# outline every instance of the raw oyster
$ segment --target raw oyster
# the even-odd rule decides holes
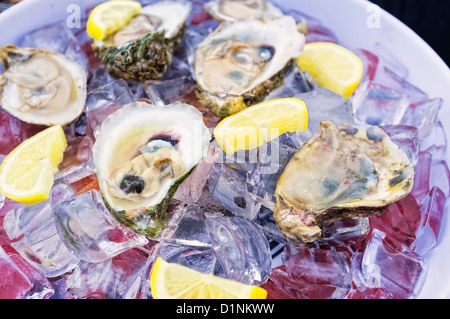
[[[190,173],[207,151],[212,136],[204,124],[202,113],[189,104],[176,103],[165,106],[156,106],[141,102],[136,102],[125,106],[111,115],[103,122],[95,144],[93,148],[93,156],[101,192],[106,205],[116,219],[136,232],[149,237],[156,237],[166,226],[166,210],[179,185]]]
[[[174,51],[178,46],[186,32],[186,28],[185,24],[192,9],[192,5],[189,1],[163,1],[143,7],[140,14],[133,18],[126,26],[103,41],[95,41],[93,47],[99,57],[103,62],[112,77],[139,82],[158,78],[164,75],[172,61],[172,56]]]
[[[294,243],[310,243],[321,238],[323,230],[334,221],[344,218],[356,218],[382,214],[387,206],[408,195],[413,187],[414,169],[407,156],[388,136],[381,128],[373,126],[354,127],[347,125],[337,126],[329,121],[321,122],[321,132],[301,147],[287,165],[277,184],[275,195],[276,203],[274,218],[278,226],[288,240]]]
[[[264,0],[215,0],[205,4],[204,10],[212,16],[217,22],[228,21],[233,21],[246,18],[246,19],[250,18],[267,19],[278,18],[284,15],[280,9],[271,3]]]
[[[0,48],[0,58],[4,68],[4,74],[0,76],[0,103],[4,110],[21,120],[28,123],[48,126],[57,125],[67,125],[77,120],[83,111],[86,99],[86,75],[84,69],[76,62],[62,54],[41,49],[23,48],[12,45]]]
[[[197,85],[196,92],[200,102],[207,107],[218,117],[226,117],[263,100],[272,90],[282,85],[284,78],[284,70],[292,60],[301,54],[306,37],[298,31],[294,18],[287,16],[283,17],[266,21],[251,19],[240,20],[233,22],[224,22],[199,45],[196,51],[194,66]]]

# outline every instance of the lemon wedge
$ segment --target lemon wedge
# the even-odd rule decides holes
[[[300,68],[309,72],[321,87],[326,88],[337,94],[339,94],[347,98],[351,96],[359,84],[363,73],[363,63],[359,57],[351,51],[337,44],[328,42],[313,42],[305,45],[302,54],[296,60]]]
[[[267,291],[257,286],[243,284],[243,283],[209,274],[205,274],[182,265],[174,263],[169,263],[160,257],[158,257],[154,264],[150,280],[153,298],[158,299],[266,299],[267,295]]]
[[[102,3],[94,8],[89,16],[87,23],[86,30],[89,36],[95,40],[102,41],[112,34],[119,30],[130,22],[132,18],[141,13],[142,6],[140,2],[129,0],[110,0]]]
[[[296,98],[284,98],[269,101],[254,105],[224,119],[217,125],[214,131],[214,135],[218,143],[225,153],[231,155],[240,150],[250,150],[260,147],[263,143],[268,142],[288,132],[301,132],[306,131],[308,124],[308,114],[305,102]]]
[[[57,167],[63,158],[64,151],[67,147],[67,142],[62,127],[58,125],[47,129],[26,140],[18,146],[5,158],[0,167],[0,191],[5,197],[18,202],[26,204],[34,204],[42,201],[48,199],[54,183],[54,175],[57,171]]]

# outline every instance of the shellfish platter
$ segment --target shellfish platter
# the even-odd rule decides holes
[[[66,7],[65,20],[31,30],[17,41],[0,46],[0,161],[0,288],[0,299],[154,299],[179,298],[356,299],[402,299],[418,297],[429,269],[429,254],[438,246],[450,187],[445,127],[439,115],[445,100],[432,95],[408,80],[409,69],[385,44],[375,43],[369,48],[347,46],[325,21],[286,4],[280,5],[269,0],[141,0],[92,1],[88,7]]]

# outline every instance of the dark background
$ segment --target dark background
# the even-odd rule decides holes
[[[450,64],[450,0],[372,0],[370,1],[392,14],[413,30],[432,47],[441,58],[446,62],[448,67]]]

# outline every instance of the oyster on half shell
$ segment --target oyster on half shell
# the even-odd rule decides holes
[[[156,237],[166,226],[166,210],[179,185],[190,173],[207,151],[211,138],[211,134],[204,124],[202,113],[190,105],[179,103],[163,106],[156,106],[141,102],[136,102],[125,106],[111,115],[103,122],[95,143],[93,147],[93,156],[100,188],[105,204],[116,219],[136,232],[149,237]]]
[[[279,178],[275,193],[276,202],[274,216],[276,223],[288,240],[294,243],[310,243],[321,238],[323,229],[327,227],[334,221],[344,218],[356,218],[382,214],[389,205],[408,195],[413,187],[414,169],[407,156],[388,136],[381,128],[373,126],[354,127],[347,125],[337,126],[329,121],[321,122],[321,132],[301,147],[292,158]]]
[[[204,10],[212,16],[217,22],[228,21],[233,21],[241,19],[255,18],[260,19],[266,19],[279,18],[285,14],[277,7],[273,4],[264,0],[215,0],[209,2],[204,5]]]
[[[167,0],[143,7],[140,14],[136,16],[125,26],[104,40],[94,42],[92,46],[112,77],[141,82],[158,78],[164,75],[171,63],[173,53],[180,43],[186,32],[185,24],[190,14],[192,7],[191,2],[179,0],[171,1]]]
[[[199,45],[196,51],[194,66],[197,85],[196,93],[199,101],[213,112],[217,117],[226,117],[263,100],[272,90],[282,85],[284,78],[284,71],[291,61],[301,54],[306,37],[298,31],[294,19],[288,15],[283,17],[266,21],[255,19],[248,19],[231,22],[224,22]]]
[[[84,69],[75,61],[62,54],[47,50],[28,48],[23,48],[12,45],[0,48],[0,60],[4,67],[3,73],[0,77],[0,103],[5,111],[25,122],[33,124],[49,126],[54,125],[68,125],[77,120],[84,110],[86,98],[86,75]]]

